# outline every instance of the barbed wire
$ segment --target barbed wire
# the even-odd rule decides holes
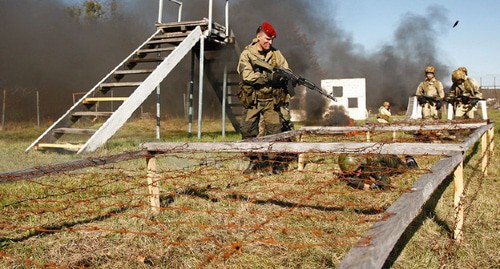
[[[428,167],[440,157],[423,156],[415,157],[419,167],[408,167],[400,156],[388,156],[400,160],[396,166],[382,166],[373,161],[387,156],[376,154],[364,154],[352,173],[339,168],[339,154],[323,153],[307,153],[307,164],[304,170],[296,170],[297,155],[288,159],[283,173],[274,174],[272,170],[260,169],[248,174],[243,172],[249,161],[242,153],[198,153],[188,152],[156,155],[160,190],[160,206],[158,214],[153,214],[144,159],[128,160],[120,163],[8,183],[0,184],[0,261],[8,266],[26,265],[41,268],[78,268],[82,264],[107,267],[133,263],[171,264],[175,267],[214,267],[248,262],[257,257],[277,266],[300,260],[315,259],[310,262],[318,267],[327,260],[331,260],[331,253],[344,253],[353,245],[370,244],[369,239],[365,243],[357,241],[371,224],[390,217],[384,212],[401,194],[409,191],[412,184],[422,174],[429,173]],[[62,246],[70,242],[78,242],[89,237],[98,238],[95,247],[110,249],[107,258],[101,260],[90,253],[84,253],[78,258],[68,254],[72,252]],[[390,187],[367,190],[350,187],[349,182],[354,179],[370,186],[382,178],[388,179]],[[258,166],[265,168],[276,164],[270,154],[265,154]],[[127,258],[113,250],[113,244],[121,244],[129,250]],[[37,252],[34,246],[49,241],[51,245]],[[391,136],[375,134],[370,138],[392,140]],[[478,164],[470,167],[477,174]],[[169,262],[161,259],[168,254]],[[319,138],[307,137],[308,142]]]

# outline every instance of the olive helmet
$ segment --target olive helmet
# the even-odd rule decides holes
[[[356,171],[360,166],[362,164],[361,160],[361,156],[353,155],[343,154],[338,156],[338,163],[340,168],[343,173],[352,173]]]
[[[384,101],[386,102],[383,102],[383,106],[390,106],[390,103],[388,101]]]
[[[468,71],[466,67],[462,66],[457,69],[460,70],[465,73],[466,76],[468,73]]]
[[[435,70],[436,71],[434,66],[427,66],[425,69],[425,74],[430,73],[431,73],[435,74]]]
[[[466,74],[461,70],[457,69],[452,72],[452,81],[454,82],[458,82],[460,80],[465,80],[466,78]]]

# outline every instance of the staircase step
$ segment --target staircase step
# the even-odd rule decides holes
[[[150,62],[161,62],[166,58],[164,57],[156,57],[152,58],[134,58],[130,60],[129,59],[129,63],[133,63]]]
[[[171,51],[172,51],[176,48],[174,47],[166,47],[164,48],[145,49],[142,49],[137,52],[137,54],[152,53],[164,52]]]
[[[183,31],[181,32],[171,32],[157,35],[152,38],[153,39],[162,39],[178,37],[184,37],[188,36],[191,32],[192,31]]]
[[[129,98],[127,97],[89,97],[91,98],[86,98],[83,100],[83,104],[94,104],[98,102],[106,102],[121,101],[125,101]]]
[[[141,69],[137,70],[118,70],[114,72],[115,75],[119,75],[136,74],[146,74],[151,73],[155,70],[153,69]]]
[[[53,133],[58,134],[75,134],[90,135],[95,133],[97,131],[94,129],[90,129],[72,128],[58,128],[53,130]]]
[[[84,144],[74,144],[66,143],[62,144],[52,143],[39,143],[36,147],[37,150],[50,149],[62,149],[70,151],[77,151],[84,146],[82,145]]]
[[[103,83],[99,86],[102,88],[120,87],[137,87],[141,85],[143,83],[141,82],[115,82],[113,83]]]
[[[72,113],[72,116],[75,117],[82,117],[86,116],[93,117],[108,117],[112,115],[114,113],[112,112],[104,112],[86,111],[78,111],[80,112],[76,112]]]
[[[208,21],[206,20],[199,20],[197,21],[178,22],[160,23],[156,23],[156,27],[164,30],[168,30],[170,28],[184,28],[189,27],[194,28],[197,26],[208,26]]]
[[[172,43],[179,43],[183,41],[185,39],[183,38],[168,38],[164,39],[152,40],[146,43],[146,44],[151,45],[159,44]]]

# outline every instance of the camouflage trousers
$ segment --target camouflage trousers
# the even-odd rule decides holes
[[[470,119],[474,119],[475,115],[475,113],[474,112],[478,109],[474,106],[461,104],[460,102],[455,108],[455,119],[464,119],[462,118]]]
[[[422,105],[422,118],[425,119],[439,119],[439,114],[435,104],[424,103],[426,104]]]
[[[260,135],[267,135],[274,134],[282,132],[282,118],[280,108],[275,105],[272,99],[266,99],[262,100],[258,100],[256,106],[243,110],[243,116],[240,129],[243,139],[251,138],[259,136],[259,124],[263,129]]]

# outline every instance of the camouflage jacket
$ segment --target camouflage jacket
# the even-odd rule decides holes
[[[390,121],[390,118],[392,114],[391,114],[390,110],[383,106],[381,106],[378,111],[379,111],[378,116],[377,114],[377,118],[379,118],[386,119],[384,120]]]
[[[478,84],[474,80],[467,78],[464,82],[459,84],[455,83],[451,86],[450,91],[449,93],[451,97],[458,96],[467,96],[479,98],[482,98],[482,94],[479,90],[479,88]]]
[[[445,94],[444,93],[443,86],[441,82],[435,78],[430,79],[430,80],[426,79],[419,84],[416,91],[416,95],[419,96],[424,96],[435,97],[444,98]]]
[[[281,66],[288,69],[288,64],[281,52],[273,47],[268,51],[263,53],[259,52],[256,44],[257,40],[255,38],[251,44],[246,46],[240,56],[237,70],[242,80],[243,84],[250,86],[255,90],[259,90],[264,93],[271,93],[272,91],[271,83],[272,75],[272,71],[266,69],[256,65],[255,62],[259,60],[266,62],[272,66]]]

